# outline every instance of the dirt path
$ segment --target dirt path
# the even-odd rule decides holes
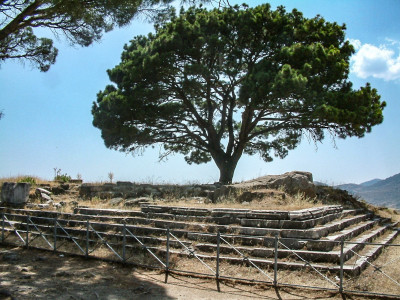
[[[215,281],[174,275],[170,275],[166,285],[164,281],[165,275],[159,272],[142,270],[116,263],[107,263],[102,261],[62,255],[38,250],[0,246],[0,299],[92,299],[96,300],[103,299],[111,300],[120,299],[225,299],[233,300],[238,299],[342,299],[341,296],[323,292],[306,290],[281,288],[278,292],[269,287],[243,285],[231,283],[221,283],[221,293],[217,291]],[[346,299],[365,299],[353,296]]]

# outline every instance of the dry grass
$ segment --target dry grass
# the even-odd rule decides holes
[[[36,184],[50,184],[51,181],[41,178],[37,176],[31,175],[19,175],[15,176],[5,177],[0,178],[0,185],[1,185],[5,182],[31,182],[33,179]]]
[[[282,200],[282,196],[274,197],[269,196],[254,200],[250,202],[242,203],[237,202],[235,198],[227,198],[217,202],[217,203],[205,202],[201,199],[191,198],[186,198],[163,200],[158,200],[158,205],[169,206],[177,206],[197,208],[232,208],[241,209],[264,210],[296,210],[320,206],[323,206],[322,202],[316,199],[307,197],[302,194],[298,194],[293,196],[287,195]]]
[[[383,293],[400,295],[400,237],[397,237],[392,243],[393,246],[386,247],[378,258],[369,265],[367,269],[363,271],[361,275],[353,278],[346,278],[345,285],[347,289],[350,289],[364,291],[379,293]]]

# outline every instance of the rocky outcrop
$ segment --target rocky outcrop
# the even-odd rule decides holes
[[[293,172],[288,172],[281,175],[268,175],[240,183],[229,185],[219,187],[214,195],[214,198],[218,198],[229,195],[237,195],[244,198],[243,201],[251,201],[251,198],[259,198],[263,191],[271,192],[267,190],[280,190],[289,194],[301,193],[312,198],[316,197],[316,188],[313,182],[313,177],[311,173],[299,171],[291,171]],[[278,196],[280,197],[284,197],[283,193]]]

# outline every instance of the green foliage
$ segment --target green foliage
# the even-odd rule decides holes
[[[48,38],[38,38],[33,29],[38,27],[48,29],[57,35],[62,34],[73,44],[87,46],[100,39],[103,33],[111,30],[116,26],[123,26],[129,24],[133,17],[141,12],[161,11],[154,8],[159,4],[167,4],[170,0],[78,0],[51,0],[47,1],[27,0],[0,1],[0,61],[12,58],[25,59],[37,66],[42,71],[47,71],[55,62],[58,50],[53,46],[53,41]]]
[[[202,163],[214,160],[220,171],[220,182],[226,183],[231,181],[238,161],[243,153],[252,155],[258,153],[267,162],[272,160],[274,156],[282,158],[299,145],[305,134],[315,142],[321,142],[327,133],[340,138],[351,136],[361,137],[375,125],[383,121],[382,111],[385,105],[376,91],[369,84],[356,91],[348,80],[350,58],[354,51],[353,47],[345,38],[345,26],[327,22],[320,16],[308,19],[296,10],[287,13],[282,6],[275,11],[267,4],[252,8],[236,6],[208,11],[203,8],[182,9],[178,15],[172,14],[168,20],[160,19],[155,28],[155,32],[145,36],[137,36],[125,47],[120,64],[107,72],[113,83],[97,94],[97,101],[92,106],[93,126],[100,128],[106,147],[128,152],[137,151],[157,143],[162,144],[165,151],[160,157],[176,152],[184,154],[187,163]]]
[[[53,168],[54,172],[54,181],[58,181],[66,183],[67,182],[71,181],[72,178],[67,173],[63,174],[61,174],[61,169],[57,168]]]
[[[60,181],[65,183],[70,181],[71,180],[71,176],[70,176],[65,173],[66,174],[61,174],[57,175],[54,179],[54,181]]]
[[[19,182],[30,183],[32,185],[36,185],[36,180],[35,178],[30,176],[26,176],[26,177],[21,178],[17,181]]]

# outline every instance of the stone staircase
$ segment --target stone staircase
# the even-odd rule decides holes
[[[86,234],[85,224],[89,221],[93,229],[101,233],[105,240],[118,244],[125,238],[128,246],[133,249],[139,245],[132,236],[122,236],[124,226],[150,249],[155,250],[164,257],[166,250],[166,229],[168,228],[179,240],[170,239],[170,253],[182,256],[190,256],[194,253],[205,259],[215,259],[217,248],[217,233],[221,233],[220,260],[232,263],[243,263],[244,259],[250,259],[260,267],[273,266],[276,242],[278,241],[278,267],[293,269],[305,268],[305,260],[315,268],[332,272],[339,272],[341,252],[344,258],[343,271],[357,275],[367,266],[366,259],[373,260],[380,254],[385,245],[394,240],[398,234],[397,224],[359,209],[344,210],[340,204],[293,211],[181,207],[158,205],[142,205],[140,210],[136,211],[77,207],[73,213],[61,213],[52,211],[0,208],[0,213],[6,213],[7,219],[21,232],[26,229],[27,215],[36,224],[35,228],[50,236],[54,234],[48,225],[54,223],[54,217],[71,235],[81,240]],[[182,251],[182,244],[186,246],[191,251]],[[346,241],[342,250],[340,241]],[[244,255],[237,255],[238,251]],[[374,243],[366,246],[365,243]]]

